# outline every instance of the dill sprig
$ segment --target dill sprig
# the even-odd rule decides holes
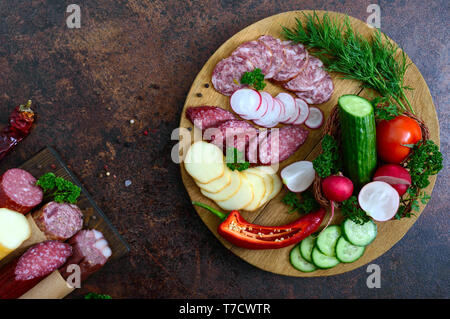
[[[311,14],[304,14],[306,21],[305,25],[297,18],[297,25],[293,30],[283,27],[284,36],[289,40],[304,44],[307,48],[312,49],[311,53],[323,61],[328,71],[337,72],[344,74],[343,78],[361,81],[364,86],[375,90],[383,96],[387,97],[397,104],[401,109],[415,112],[405,94],[405,90],[413,89],[404,85],[404,76],[408,66],[406,55],[402,50],[398,60],[396,59],[398,47],[389,40],[386,35],[382,36],[381,32],[377,30],[369,41],[351,27],[350,20],[348,16],[341,23],[337,18],[331,19],[328,14],[324,14],[321,20],[315,12]]]

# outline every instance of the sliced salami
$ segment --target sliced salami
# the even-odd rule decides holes
[[[25,252],[19,260],[15,269],[15,281],[25,281],[43,277],[49,274],[63,265],[72,253],[72,249],[70,245],[57,241],[47,241],[33,246]]]
[[[314,89],[317,82],[324,78],[328,73],[322,68],[323,64],[321,60],[315,57],[310,56],[306,67],[303,72],[302,72],[294,78],[288,82],[284,83],[282,86],[286,89],[292,91],[305,91]]]
[[[270,79],[282,68],[285,63],[283,50],[284,48],[280,40],[268,35],[265,35],[258,38],[258,40],[264,43],[270,50],[272,54],[272,62],[269,69],[265,75],[265,79]]]
[[[238,56],[242,58],[250,61],[254,68],[259,68],[263,74],[267,74],[270,70],[272,63],[272,52],[268,46],[264,42],[260,41],[249,41],[242,44],[237,48],[233,51],[232,56]]]
[[[237,118],[230,112],[221,108],[213,106],[199,106],[197,107],[189,107],[186,111],[186,116],[194,125],[203,130],[205,130],[212,127],[216,127],[225,121]]]
[[[251,62],[247,59],[236,55],[233,55],[218,62],[213,72],[212,78],[212,82],[216,90],[220,93],[229,96],[231,96],[233,92],[244,86],[240,82],[242,75],[246,72],[251,72],[255,68]]]
[[[230,120],[225,122],[218,126],[217,134],[211,138],[211,142],[226,152],[228,148],[235,148],[244,154],[246,153],[246,149],[250,139],[254,138],[257,135],[258,131],[254,126],[245,121],[241,120]]]
[[[59,240],[64,240],[68,239],[77,233],[83,227],[83,214],[77,205],[65,203],[49,202],[38,211],[33,213],[33,218],[40,230],[45,234],[48,239]]]
[[[10,209],[25,214],[42,202],[43,197],[43,190],[38,186],[36,186],[36,179],[31,174],[24,170],[18,168],[14,168],[5,172],[0,179],[0,207]]]
[[[67,242],[72,246],[73,252],[72,256],[68,259],[64,266],[59,269],[59,271],[63,278],[67,279],[72,272],[68,271],[67,267],[74,264],[79,265],[81,273],[81,280],[83,281],[90,275],[99,269],[105,264],[112,254],[112,252],[107,241],[99,230],[81,230]]]
[[[316,83],[316,87],[311,90],[298,92],[295,92],[298,97],[302,99],[309,104],[321,104],[327,102],[331,97],[334,91],[334,85],[332,79],[328,73],[323,79]]]
[[[288,41],[282,42],[283,46],[283,55],[285,63],[281,69],[274,75],[272,79],[278,82],[285,82],[290,80],[296,77],[299,73],[303,71],[307,64],[308,60],[308,54],[306,50],[302,44],[298,44]]]

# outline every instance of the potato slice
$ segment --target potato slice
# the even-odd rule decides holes
[[[238,192],[240,188],[242,183],[242,179],[240,174],[237,174],[240,172],[230,171],[231,179],[231,180],[230,184],[221,191],[217,193],[211,193],[202,189],[200,189],[202,194],[207,197],[215,201],[222,201],[226,200],[230,198]]]
[[[251,173],[246,171],[245,171],[243,172],[242,172],[251,184],[253,189],[254,197],[252,201],[246,206],[243,209],[247,211],[253,211],[260,207],[259,205],[261,201],[265,196],[266,190],[264,178],[256,174]]]
[[[231,184],[231,170],[229,170],[227,166],[224,171],[224,172],[223,176],[209,183],[204,184],[197,181],[196,182],[197,185],[202,189],[210,193],[217,193],[221,191]]]
[[[185,158],[184,163],[187,172],[197,181],[206,184],[222,177],[225,170],[225,164],[222,150],[213,144],[203,141],[199,141],[190,146]]]
[[[16,249],[26,240],[31,236],[31,229],[28,221],[25,216],[17,212],[4,208],[0,208],[0,260]]]
[[[235,172],[240,175],[240,178],[242,182],[241,186],[238,192],[228,199],[224,201],[216,201],[217,205],[221,207],[222,209],[231,211],[232,210],[238,210],[242,209],[252,202],[254,195],[253,189],[252,185],[245,175]]]

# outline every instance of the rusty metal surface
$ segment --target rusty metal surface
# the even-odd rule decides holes
[[[263,18],[280,12],[301,9],[322,9],[343,12],[363,20],[369,15],[365,10],[371,1],[166,1],[132,0],[76,1],[81,8],[82,25],[80,29],[68,29],[65,23],[67,2],[54,0],[7,0],[0,3],[0,126],[6,124],[7,115],[14,106],[31,98],[36,104],[40,120],[32,134],[1,163],[1,171],[19,165],[47,144],[55,147],[77,175],[102,209],[131,246],[131,253],[126,257],[108,265],[85,283],[71,298],[78,298],[89,291],[108,293],[114,298],[308,298],[449,297],[448,199],[449,175],[448,168],[441,172],[431,199],[423,215],[403,239],[388,252],[373,262],[381,266],[382,274],[381,289],[368,289],[366,285],[367,274],[365,267],[332,278],[290,278],[264,272],[245,263],[222,246],[196,216],[180,178],[179,167],[170,160],[170,151],[175,142],[170,139],[171,131],[177,127],[184,99],[194,78],[208,58],[223,42],[244,27]],[[448,64],[448,4],[444,1],[379,1],[381,8],[381,29],[397,42],[418,66],[429,86],[435,102],[441,125],[441,150],[448,156],[449,127]],[[132,185],[125,186],[127,179]]]

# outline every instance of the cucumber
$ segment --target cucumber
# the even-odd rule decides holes
[[[320,233],[318,237],[316,242],[316,246],[319,250],[322,253],[326,255],[331,257],[335,257],[336,256],[335,251],[335,247],[338,239],[341,235],[341,227],[336,225],[332,225],[327,228]]]
[[[303,272],[311,272],[317,269],[317,267],[313,264],[307,261],[301,256],[300,251],[300,244],[294,246],[290,253],[290,262],[294,268]]]
[[[318,246],[315,246],[312,251],[311,257],[314,265],[319,268],[324,269],[332,268],[340,263],[338,259],[335,257],[331,257],[321,253],[317,247]]]
[[[340,123],[342,135],[341,135],[344,175],[349,177],[354,184],[356,191],[371,180],[377,165],[376,138],[376,127],[373,106],[369,101],[361,97],[354,95],[343,95],[338,99]]]
[[[299,249],[300,249],[300,253],[303,258],[304,259],[309,262],[312,262],[311,257],[312,250],[315,244],[316,240],[311,236],[309,236],[301,241]]]
[[[349,263],[353,262],[357,260],[364,254],[365,248],[366,247],[362,247],[353,245],[346,240],[342,235],[338,240],[336,246],[336,258],[341,262],[345,263]]]
[[[370,220],[363,224],[358,224],[347,218],[342,224],[342,231],[344,236],[352,245],[359,246],[366,246],[372,242],[376,238],[377,234],[377,225],[371,220]]]

